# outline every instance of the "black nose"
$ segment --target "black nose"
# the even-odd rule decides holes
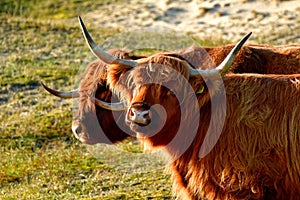
[[[133,122],[141,126],[145,126],[149,124],[151,122],[150,113],[150,106],[144,103],[136,103],[132,104],[127,116],[129,121]]]

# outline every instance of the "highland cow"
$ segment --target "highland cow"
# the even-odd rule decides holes
[[[87,142],[92,144],[99,142],[112,143],[121,141],[131,135],[126,133],[127,127],[124,132],[119,126],[125,127],[119,123],[118,127],[111,112],[104,109],[100,106],[96,106],[96,102],[92,102],[87,98],[87,94],[96,96],[99,99],[110,103],[112,93],[107,86],[106,75],[106,67],[114,60],[120,59],[127,60],[135,60],[147,57],[145,56],[130,55],[130,51],[123,49],[113,49],[108,52],[110,59],[101,56],[102,48],[93,46],[96,50],[91,48],[93,52],[99,59],[89,65],[83,74],[80,83],[79,88],[70,92],[62,92],[54,90],[42,84],[45,89],[54,95],[64,98],[79,98],[79,108],[72,125],[72,129],[76,137],[81,135],[87,139],[84,135],[91,134],[95,135],[94,141]],[[230,70],[235,73],[248,73],[275,74],[287,74],[300,73],[300,46],[296,45],[278,46],[274,47],[266,45],[245,45],[239,52],[234,61]],[[224,46],[203,48],[194,46],[174,51],[164,52],[163,54],[167,56],[171,56],[184,59],[197,69],[212,69],[221,63],[235,45],[226,45]],[[94,43],[88,33],[81,19],[79,18],[81,27],[86,38],[89,45]],[[124,115],[121,110],[115,117],[121,122]],[[100,48],[100,52],[96,51]],[[98,134],[98,141],[96,138]],[[100,123],[94,123],[98,121]]]
[[[207,70],[195,70],[187,61],[162,54],[158,54],[136,61],[134,68],[121,64],[111,64],[108,69],[107,81],[112,91],[120,96],[119,98],[128,100],[126,122],[138,139],[146,145],[148,149],[163,148],[168,154],[171,161],[170,167],[175,192],[178,198],[183,199],[293,199],[300,196],[300,142],[300,74],[284,75],[240,74],[227,73],[230,68],[235,53],[231,52],[224,62],[215,69]],[[206,154],[200,154],[207,149],[211,150]],[[218,78],[218,74],[222,74],[222,79]],[[220,135],[214,132],[221,130]],[[196,129],[196,135],[192,134]],[[222,83],[225,90],[222,90]],[[218,102],[213,104],[213,100]],[[189,86],[193,87],[190,91]],[[207,135],[210,139],[206,140]]]

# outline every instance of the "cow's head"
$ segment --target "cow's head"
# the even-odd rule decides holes
[[[126,124],[138,135],[135,135],[141,139],[152,138],[152,141],[158,141],[151,146],[162,146],[168,143],[172,138],[172,132],[176,132],[179,127],[175,125],[180,124],[181,118],[181,104],[185,101],[185,97],[191,95],[191,90],[188,90],[189,82],[185,80],[189,79],[189,64],[185,61],[174,57],[158,54],[144,59],[140,59],[134,68],[129,68],[126,66],[115,64],[109,66],[107,80],[111,89],[114,93],[119,95],[119,99],[123,99],[127,100],[126,116],[125,118]]]
[[[130,136],[130,131],[128,127],[124,125],[124,120],[126,112],[124,110],[124,105],[121,103],[106,103],[109,102],[116,102],[116,95],[114,95],[108,87],[106,79],[107,73],[106,69],[109,62],[110,61],[100,56],[100,59],[90,64],[82,75],[78,89],[68,92],[64,92],[51,89],[42,83],[42,86],[50,93],[61,98],[78,98],[78,109],[72,123],[72,130],[74,134],[81,142],[89,144],[102,143],[114,143],[125,139]],[[124,60],[127,65],[131,59],[137,59],[144,56],[131,56],[128,51],[124,49],[112,49],[105,55],[111,59]],[[84,32],[85,28],[80,18],[80,23],[82,26]],[[93,53],[97,56],[99,55],[92,49]]]

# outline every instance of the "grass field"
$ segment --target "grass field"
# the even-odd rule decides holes
[[[141,148],[135,140],[130,140],[116,146],[110,146],[100,145],[91,147],[83,145],[74,138],[71,132],[71,123],[73,115],[73,102],[69,100],[61,100],[46,93],[40,86],[39,81],[44,81],[51,87],[66,90],[74,89],[77,75],[94,58],[86,46],[78,25],[76,16],[85,14],[96,9],[105,3],[120,3],[121,1],[82,2],[77,0],[66,1],[60,0],[39,1],[19,0],[3,0],[0,4],[0,118],[0,142],[1,146],[0,159],[0,199],[115,199],[171,199],[171,188],[168,175],[164,171],[163,163],[158,155],[144,155]],[[119,30],[107,29],[99,27],[88,27],[99,43],[120,32]],[[208,44],[203,39],[202,44]]]

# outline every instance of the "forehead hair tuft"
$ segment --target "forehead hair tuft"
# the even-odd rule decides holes
[[[189,75],[189,64],[185,61],[174,57],[168,56],[161,54],[156,54],[156,55],[140,60],[137,67],[131,70],[128,74],[126,84],[129,88],[132,84],[139,85],[147,83],[165,83],[169,81],[177,81],[181,82],[182,78],[188,79]]]

